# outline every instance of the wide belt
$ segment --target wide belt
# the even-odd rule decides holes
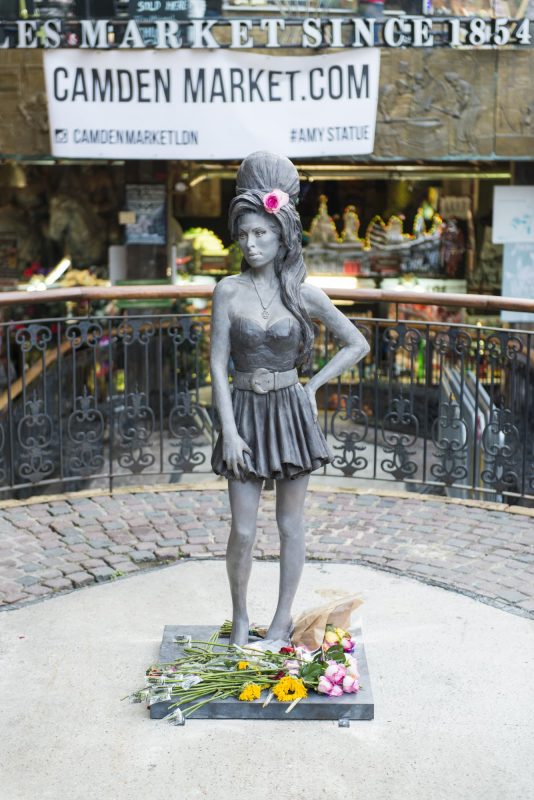
[[[250,390],[260,394],[264,394],[294,385],[298,382],[298,374],[296,368],[281,372],[272,372],[264,368],[259,368],[252,372],[242,372],[236,371],[233,380],[233,386],[238,389],[245,390]]]

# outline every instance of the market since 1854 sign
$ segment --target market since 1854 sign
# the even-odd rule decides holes
[[[183,19],[185,0],[158,0],[154,3],[132,0],[132,12],[138,18],[120,22],[105,19],[87,20],[35,19],[19,20],[15,23],[0,22],[0,48],[89,49],[188,49],[245,49],[256,48],[277,49],[283,46],[283,32],[290,28],[297,35],[292,47],[315,50],[326,48],[344,49],[373,47],[378,44],[388,48],[410,47],[419,48],[446,47],[466,49],[482,47],[530,47],[532,40],[530,20],[501,17],[495,19],[415,16],[388,16],[383,20],[361,17],[302,17],[287,21],[277,17],[246,19]],[[141,8],[150,11],[153,6],[159,9],[153,13],[141,14]]]
[[[379,79],[380,51],[375,48],[313,57],[278,57],[229,51],[135,52],[46,51],[45,70],[52,152],[55,157],[123,159],[217,159],[240,158],[243,152],[265,149],[295,157],[328,155],[365,154],[373,152]]]

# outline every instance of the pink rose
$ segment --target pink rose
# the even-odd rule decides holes
[[[340,684],[346,676],[346,668],[340,664],[334,661],[330,661],[328,666],[324,674],[332,683],[336,684]]]
[[[355,647],[355,641],[349,636],[341,639],[341,645],[342,645],[345,652],[349,652],[349,653],[353,651]]]
[[[323,693],[329,696],[334,686],[323,674],[319,679],[318,685],[317,689],[318,693]]]
[[[274,189],[263,197],[263,205],[266,212],[271,214],[275,214],[290,201],[289,195],[281,190],[277,189]]]
[[[348,675],[343,679],[342,686],[343,692],[348,693],[356,693],[359,689],[359,684],[357,678]]]
[[[346,663],[347,675],[357,679],[359,678],[359,672],[357,659],[354,656],[348,655],[346,657]]]
[[[343,690],[341,686],[333,683],[324,675],[320,677],[318,684],[317,691],[324,694],[332,697],[339,696],[343,695]]]

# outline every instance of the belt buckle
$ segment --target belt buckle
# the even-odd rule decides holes
[[[251,389],[256,393],[262,395],[268,393],[272,387],[269,378],[272,374],[270,371],[265,368],[257,368],[252,374],[250,380]]]

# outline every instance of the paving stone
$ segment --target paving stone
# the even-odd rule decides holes
[[[85,559],[81,561],[82,567],[86,570],[93,570],[94,568],[105,567],[106,565],[103,559]]]
[[[76,534],[64,534],[62,537],[64,542],[69,545],[76,545],[84,543],[84,539],[83,536]]]
[[[52,589],[40,584],[36,584],[32,586],[26,588],[28,593],[31,597],[40,597],[52,594]]]
[[[28,594],[20,592],[4,592],[3,595],[3,602],[10,605],[12,604],[21,602],[28,599]]]
[[[104,521],[103,526],[105,530],[116,530],[123,529],[126,527],[123,521],[117,520],[113,520],[111,521]]]
[[[61,591],[71,589],[73,585],[71,580],[63,577],[59,578],[48,579],[44,581],[44,586],[50,588],[54,591]]]
[[[65,503],[51,503],[48,509],[49,513],[55,516],[67,514],[71,513],[72,509],[71,506]]]
[[[197,555],[202,553],[206,553],[206,549],[204,545],[196,544],[188,544],[186,545],[182,545],[180,549],[183,554],[190,555]]]
[[[45,569],[39,573],[39,578],[44,581],[57,578],[61,578],[63,576],[63,572],[58,569]]]
[[[186,543],[186,538],[171,538],[167,539],[163,538],[156,541],[157,547],[178,547]],[[210,539],[206,541],[211,541]]]
[[[334,545],[340,544],[344,544],[346,540],[347,539],[330,536],[323,536],[325,537],[321,537],[319,541],[322,543],[326,543]]]
[[[97,582],[101,582],[107,580],[111,578],[115,575],[115,569],[108,566],[100,566],[88,570],[90,574],[94,576]]]
[[[39,584],[39,580],[36,576],[30,575],[26,575],[16,579],[21,586],[25,587],[29,587],[35,584]]]
[[[58,565],[58,568],[61,570],[62,574],[69,576],[73,573],[79,572],[80,568],[79,564],[70,563],[63,563]]]
[[[95,583],[95,578],[89,573],[80,571],[69,575],[69,579],[73,582],[74,587],[79,588]]]
[[[114,565],[115,572],[120,572],[124,574],[127,574],[139,571],[139,567],[135,564],[131,562],[121,562]]]
[[[87,552],[87,556],[94,558],[102,558],[106,557],[109,553],[109,548],[92,548]]]
[[[124,563],[124,554],[116,554],[114,555],[110,555],[106,556],[105,561],[107,564],[115,569],[117,568],[116,564]]]
[[[499,597],[511,603],[519,603],[525,601],[527,598],[527,596],[521,592],[512,589],[508,590],[501,588],[496,589],[496,590]]]
[[[132,552],[130,556],[131,560],[135,563],[141,563],[153,561],[156,561],[156,556],[152,551],[146,550],[136,551]]]
[[[176,560],[179,556],[179,552],[178,548],[168,547],[158,547],[154,552],[157,558],[161,560]]]
[[[65,548],[63,547],[53,546],[55,547],[45,547],[46,554],[49,556],[54,555],[54,556],[58,555],[62,555],[66,553],[67,552]]]
[[[107,538],[100,538],[98,539],[91,539],[90,544],[91,548],[98,549],[104,549],[112,544],[111,540]]]
[[[111,545],[109,549],[111,553],[118,554],[123,554],[128,553],[132,550],[131,546],[122,544],[117,544],[119,545]]]
[[[139,542],[134,546],[133,551],[147,551],[147,552],[155,550],[157,546],[155,542]]]
[[[90,543],[85,542],[83,543],[75,543],[69,546],[69,551],[77,553],[86,553],[90,551],[91,547]]]

